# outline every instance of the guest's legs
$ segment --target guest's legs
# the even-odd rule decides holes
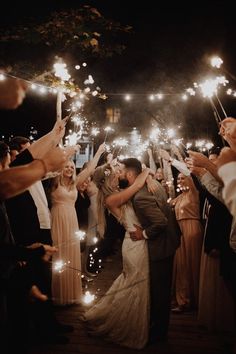
[[[150,284],[151,306],[150,314],[151,336],[163,338],[167,336],[168,332],[169,322],[171,303],[171,290],[173,267],[173,256],[161,260],[155,261],[150,261]]]

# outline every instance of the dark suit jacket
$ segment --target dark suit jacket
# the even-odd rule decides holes
[[[15,241],[17,245],[22,245],[26,246],[30,245],[35,242],[42,242],[40,231],[40,225],[37,212],[37,208],[31,195],[28,190],[20,194],[5,201],[6,207],[10,223],[13,236]],[[11,166],[17,166],[24,165],[33,161],[33,157],[28,150],[22,151],[11,164]]]
[[[167,197],[163,187],[157,182],[158,186],[158,190],[154,195],[148,192],[146,185],[138,192],[137,192],[133,198],[133,204],[135,212],[148,238],[148,247],[150,260],[160,260],[169,257],[174,254],[180,243],[180,238],[174,213],[167,202]]]

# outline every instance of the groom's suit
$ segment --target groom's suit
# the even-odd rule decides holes
[[[175,217],[171,209],[167,203],[167,197],[163,187],[157,181],[158,189],[154,195],[148,192],[146,185],[133,197],[133,206],[136,214],[144,230],[144,234],[148,241],[149,260],[150,272],[150,292],[151,298],[150,321],[150,333],[151,339],[159,338],[163,339],[167,336],[169,323],[171,299],[171,289],[173,266],[173,260],[175,252],[180,243],[180,235],[176,233]]]

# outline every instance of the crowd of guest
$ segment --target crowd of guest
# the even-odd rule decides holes
[[[173,287],[173,313],[179,313],[193,310],[197,311],[199,324],[211,331],[235,332],[236,284],[235,210],[235,182],[234,171],[236,159],[235,141],[236,137],[236,120],[232,118],[227,118],[222,122],[220,132],[229,145],[221,150],[214,150],[207,156],[202,153],[194,151],[188,151],[187,157],[183,160],[172,158],[169,152],[161,150],[160,155],[176,170],[180,171],[177,178],[178,195],[169,201],[174,208],[176,217],[182,234],[180,247],[176,251],[174,266]]]
[[[73,330],[72,326],[59,323],[55,315],[55,305],[66,305],[81,304],[84,281],[91,281],[98,273],[98,267],[93,265],[101,259],[105,261],[115,252],[114,245],[117,239],[123,240],[125,230],[107,208],[104,213],[106,220],[106,229],[101,232],[98,215],[98,207],[96,198],[98,190],[93,181],[93,174],[97,166],[105,162],[104,157],[111,165],[119,163],[110,155],[105,154],[105,143],[101,144],[93,158],[78,172],[73,159],[78,147],[68,147],[63,149],[58,146],[65,133],[67,118],[57,122],[49,133],[31,144],[27,137],[15,136],[8,144],[0,141],[0,233],[0,274],[1,278],[0,307],[0,331],[5,334],[7,352],[13,352],[15,342],[27,352],[29,339],[59,343],[67,343],[67,338],[62,334]],[[236,155],[236,119],[227,117],[221,124],[220,133],[229,146],[216,154],[212,151],[209,156],[193,151],[188,151],[186,159],[176,148],[168,151],[160,149],[157,162],[149,149],[149,165],[155,172],[154,176],[163,186],[170,204],[174,210],[181,234],[181,243],[175,254],[172,285],[172,312],[177,313],[197,310],[199,323],[210,330],[235,332],[236,310]],[[79,231],[84,231],[86,236],[83,241],[79,236]],[[1,108],[7,109],[11,106],[1,103]],[[13,176],[18,176],[18,182],[13,184]],[[59,272],[55,267],[62,262]],[[179,191],[175,192],[174,180]]]

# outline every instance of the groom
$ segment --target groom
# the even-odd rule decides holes
[[[149,192],[146,185],[141,190],[135,194],[132,201],[135,212],[142,226],[142,231],[139,227],[135,232],[130,233],[131,237],[134,241],[142,239],[147,239],[148,243],[150,275],[150,297],[151,301],[150,316],[150,325],[149,340],[150,342],[167,340],[171,302],[171,291],[173,264],[173,260],[175,252],[180,242],[179,234],[176,233],[175,226],[175,219],[167,202],[167,196],[162,186],[157,181],[157,190],[154,195]],[[121,161],[120,178],[121,187],[127,185],[132,185],[138,175],[143,170],[140,161],[135,158],[128,158]]]

